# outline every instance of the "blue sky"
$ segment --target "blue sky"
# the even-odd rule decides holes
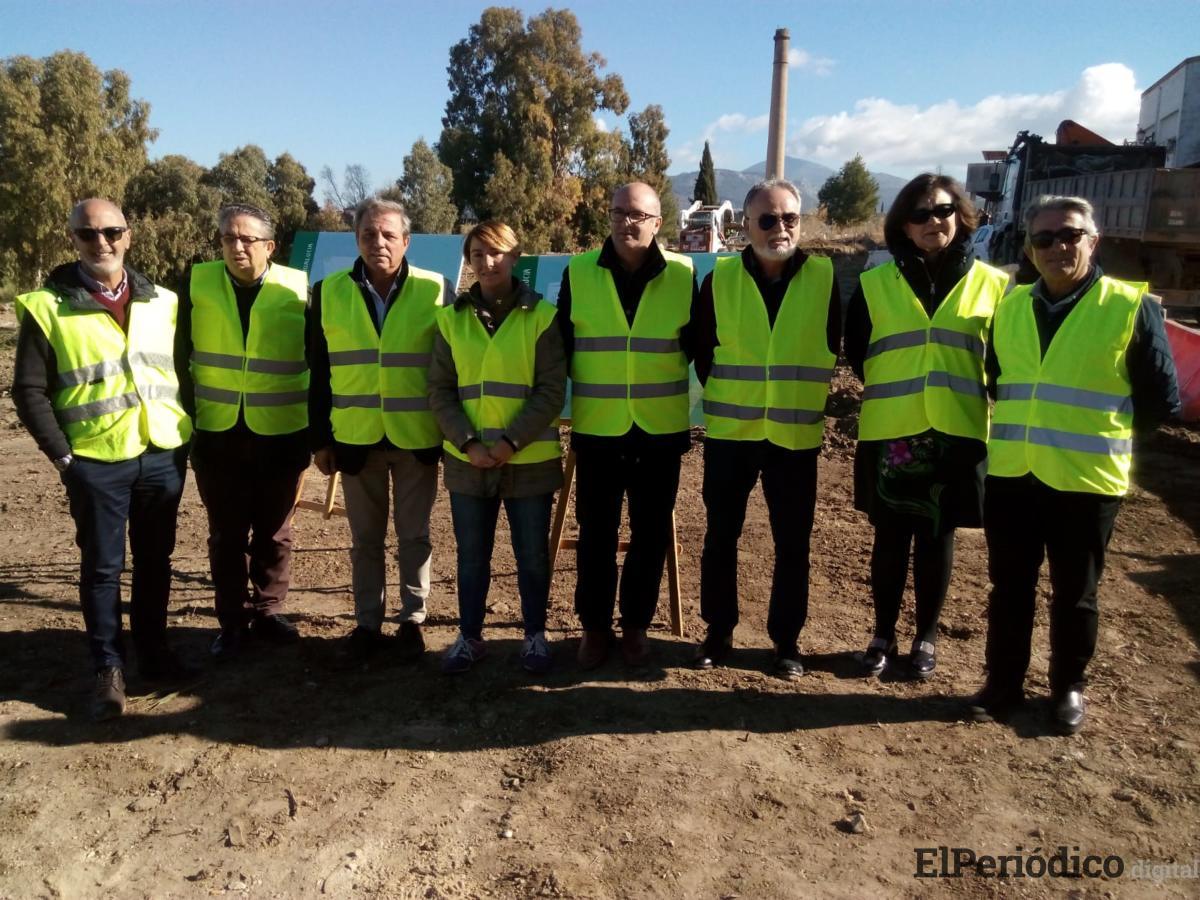
[[[936,166],[956,175],[981,149],[1007,146],[1020,127],[1050,133],[1061,118],[1074,118],[1116,141],[1134,137],[1140,92],[1189,55],[1200,54],[1200,2],[1073,2],[839,2],[585,2],[569,3],[581,23],[584,49],[600,53],[625,82],[633,111],[658,102],[666,113],[673,173],[695,168],[706,136],[719,167],[741,169],[764,159],[774,30],[789,27],[793,49],[788,110],[789,153],[834,166],[860,151],[872,169],[905,176]],[[86,52],[102,69],[122,68],[132,76],[134,95],[151,103],[153,124],[161,133],[150,154],[182,153],[207,166],[240,145],[257,142],[270,156],[289,150],[316,176],[324,165],[364,164],[378,187],[395,180],[414,139],[437,140],[447,93],[448,50],[477,21],[484,4],[447,0],[431,3],[191,0],[76,2],[72,0],[0,0],[0,56],[44,56],[64,47]],[[531,16],[549,4],[515,4]],[[623,117],[603,116],[606,127],[624,127]]]

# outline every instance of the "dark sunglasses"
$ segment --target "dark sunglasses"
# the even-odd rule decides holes
[[[72,229],[76,237],[85,242],[95,242],[100,234],[110,243],[114,245],[130,228],[119,226],[112,226],[103,228],[80,227]]]
[[[785,228],[790,230],[796,226],[800,220],[799,214],[793,213],[787,213],[782,215],[768,214],[763,214],[758,217],[756,221],[759,228],[764,231],[772,231],[781,220]]]
[[[1037,249],[1047,249],[1057,243],[1062,243],[1069,246],[1077,245],[1088,232],[1084,229],[1074,228],[1063,228],[1056,231],[1043,231],[1032,234],[1029,238],[1030,244]]]
[[[939,204],[929,208],[919,208],[912,211],[908,217],[908,222],[915,225],[925,225],[932,217],[943,221],[949,219],[956,211],[954,204],[947,203]]]

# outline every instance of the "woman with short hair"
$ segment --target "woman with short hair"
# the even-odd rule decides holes
[[[460,634],[443,658],[443,672],[464,672],[487,653],[482,636],[496,524],[503,503],[511,530],[525,635],[520,657],[525,670],[538,674],[548,671],[552,660],[544,632],[551,576],[548,540],[553,494],[562,484],[558,420],[565,396],[566,362],[559,330],[554,322],[556,309],[511,274],[519,256],[518,238],[507,224],[487,220],[470,229],[462,250],[478,281],[439,313],[428,382],[431,407],[445,438],[444,481],[449,494],[456,541]]]
[[[1007,285],[1007,274],[973,258],[971,236],[977,225],[977,212],[960,184],[945,175],[919,174],[900,190],[885,220],[885,240],[894,259],[864,272],[847,310],[844,347],[849,362],[864,384],[855,467],[855,506],[868,514],[875,531],[871,562],[871,585],[875,616],[874,635],[862,657],[863,675],[880,675],[897,656],[896,628],[911,556],[917,624],[908,667],[915,678],[928,679],[935,669],[938,622],[950,581],[956,527],[981,527],[988,412],[984,373],[986,339],[993,312]]]

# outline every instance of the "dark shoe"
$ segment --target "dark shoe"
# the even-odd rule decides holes
[[[1005,721],[1012,712],[1025,701],[1022,689],[1010,690],[999,689],[985,683],[984,688],[968,702],[968,714],[976,723],[987,723],[995,721]]]
[[[251,633],[255,638],[272,644],[283,645],[294,643],[299,640],[298,628],[284,616],[277,614],[270,614],[255,617],[252,622],[250,628]]]
[[[444,654],[442,660],[442,671],[447,674],[460,674],[466,672],[477,662],[487,655],[486,645],[482,639],[470,639],[460,633],[455,642]],[[525,650],[530,646],[530,641],[526,639],[522,651],[522,662],[528,667],[524,658]],[[549,658],[548,647],[545,657]]]
[[[396,638],[397,647],[396,656],[402,662],[406,663],[415,662],[421,658],[426,648],[422,631],[418,622],[401,622]]]
[[[864,653],[861,662],[863,675],[867,677],[873,677],[881,675],[887,668],[891,659],[896,655],[897,646],[894,640],[889,643],[886,639],[876,637],[872,639]]]
[[[622,654],[626,665],[633,667],[645,666],[650,660],[650,647],[648,642],[646,629],[631,628],[622,630],[621,645]]]
[[[217,662],[227,662],[239,657],[244,648],[247,636],[246,628],[222,628],[210,646],[210,653]]]
[[[146,682],[157,683],[168,683],[188,681],[199,676],[202,672],[199,668],[181,660],[178,656],[166,647],[162,646],[144,654],[138,653],[138,669],[140,677]]]
[[[348,668],[354,668],[366,665],[379,648],[381,638],[379,633],[363,626],[357,626],[343,642],[339,651],[339,662],[341,666]]]
[[[99,722],[118,717],[124,713],[126,707],[125,682],[122,669],[118,667],[107,667],[99,670],[96,674],[91,703],[91,713],[93,721]]]
[[[549,672],[553,664],[553,658],[544,631],[527,636],[524,641],[520,655],[522,666],[529,673],[539,675]]]
[[[585,630],[581,639],[577,653],[577,663],[582,670],[592,670],[598,668],[607,660],[613,639],[612,631],[608,629],[601,630]]]
[[[914,678],[924,681],[931,677],[936,667],[936,650],[934,644],[924,641],[914,643],[910,657],[909,669]]]
[[[774,666],[773,670],[775,675],[788,680],[797,679],[803,676],[805,672],[799,648],[796,642],[788,645],[776,645]]]
[[[698,647],[692,662],[694,668],[701,670],[709,670],[721,664],[732,650],[732,635],[715,633],[710,630]]]
[[[1059,733],[1066,735],[1073,735],[1081,729],[1085,719],[1085,698],[1080,690],[1071,690],[1055,699],[1053,707],[1053,718],[1054,724]]]

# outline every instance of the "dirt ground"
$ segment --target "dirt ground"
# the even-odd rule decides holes
[[[61,484],[19,424],[7,398],[14,350],[10,311],[0,327],[0,897],[621,897],[741,898],[915,896],[931,890],[957,896],[1198,896],[1200,881],[1162,867],[1200,859],[1199,726],[1200,432],[1174,427],[1140,444],[1135,486],[1120,515],[1101,592],[1102,621],[1086,730],[1072,738],[1053,736],[1046,725],[1046,614],[1041,606],[1029,689],[1036,699],[1007,726],[966,724],[961,701],[981,685],[988,583],[982,532],[962,531],[933,681],[859,680],[855,655],[870,639],[869,525],[850,503],[856,383],[845,371],[837,379],[813,542],[812,605],[802,643],[810,673],[794,684],[770,677],[765,621],[772,551],[762,494],[752,496],[739,567],[743,616],[731,664],[709,673],[691,672],[686,661],[703,628],[698,616],[698,563],[704,528],[699,443],[685,458],[677,512],[686,636],[668,634],[665,578],[652,668],[632,672],[616,660],[592,674],[572,664],[579,634],[572,612],[574,559],[559,557],[550,621],[558,668],[542,680],[525,676],[516,663],[520,631],[513,556],[500,535],[489,609],[490,658],[462,678],[440,675],[437,656],[455,635],[454,550],[445,495],[436,504],[429,651],[416,667],[382,662],[366,671],[342,672],[334,664],[337,643],[352,627],[346,523],[300,512],[290,608],[303,636],[298,646],[261,651],[173,692],[150,692],[133,676],[128,716],[96,726],[86,719],[88,664],[77,597],[77,553]],[[205,517],[190,477],[180,515],[169,628],[179,647],[202,661],[215,627],[205,548]],[[967,867],[961,879],[917,879],[918,849],[943,846],[993,855],[1120,857],[1125,873],[1115,878],[985,877],[986,870]],[[912,635],[911,600],[900,625],[902,647]],[[858,834],[845,823],[857,811],[866,825]],[[314,470],[309,497],[324,489]]]

